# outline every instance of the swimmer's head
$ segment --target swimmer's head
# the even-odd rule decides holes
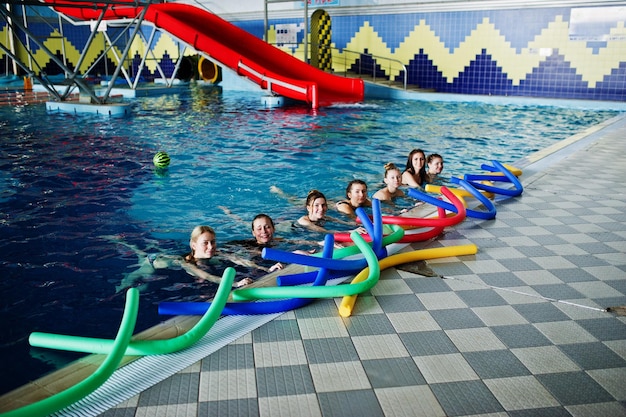
[[[275,228],[274,223],[270,216],[262,213],[255,216],[252,222],[252,233],[258,245],[266,245],[270,243],[273,239]]]
[[[209,226],[200,225],[202,226],[196,226],[192,231],[190,239],[191,257],[195,259],[208,259],[213,257],[217,250],[215,230]]]
[[[359,179],[354,180],[350,181],[346,189],[346,196],[353,206],[358,207],[365,203],[367,199],[367,185],[364,181]]]
[[[415,174],[425,167],[425,163],[426,157],[424,151],[420,149],[413,149],[408,156],[405,170],[409,171],[410,173]]]
[[[438,154],[432,154],[427,157],[428,172],[430,174],[440,174],[442,171],[444,167],[444,162],[442,156]]]
[[[325,218],[326,213],[328,208],[326,199],[323,193],[317,190],[312,190],[307,194],[306,204],[309,220],[316,222]]]

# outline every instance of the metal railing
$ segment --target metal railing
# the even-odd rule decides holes
[[[400,75],[404,78],[402,84],[405,91],[407,88],[407,80],[408,78],[406,66],[399,60],[391,58],[363,52],[352,51],[345,49],[331,48],[332,55],[333,70],[341,72],[342,67],[345,76],[350,76],[350,74],[355,74],[360,77],[367,76],[371,76],[373,82],[377,82],[377,78],[386,78],[391,86],[396,77],[394,74]]]
[[[402,88],[407,91],[408,75],[406,66],[400,60],[368,53],[330,47],[323,45],[318,45],[320,57],[330,49],[332,60],[332,69],[335,74],[342,74],[347,77],[359,77],[357,78],[371,77],[371,82],[381,82],[376,79],[382,79],[392,86],[397,75],[402,76]],[[281,49],[286,50],[286,44],[271,44]],[[290,47],[292,54],[295,54],[296,48]]]

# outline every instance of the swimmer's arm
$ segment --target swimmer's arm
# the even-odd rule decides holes
[[[407,171],[404,171],[402,175],[402,181],[403,185],[409,185],[407,186],[414,188],[418,188],[422,186],[416,181],[411,173]]]
[[[302,226],[312,231],[324,233],[332,233],[325,229],[325,228],[314,223],[309,220],[307,216],[302,216],[302,217],[298,219],[297,223]]]
[[[266,272],[270,272],[268,268],[259,265],[250,260],[237,256],[231,253],[221,252],[220,250],[220,256],[230,261],[231,262],[241,266],[262,270]]]
[[[189,274],[202,279],[218,284],[221,282],[221,277],[210,274],[203,270],[199,268],[195,265],[187,262],[182,262],[182,267]]]
[[[184,261],[182,267],[190,274],[199,278],[204,279],[217,284],[220,284],[222,278],[208,273],[194,265]],[[254,281],[250,278],[244,278],[240,280],[233,283],[233,287],[238,288],[252,283]]]

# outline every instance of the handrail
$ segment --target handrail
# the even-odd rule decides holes
[[[399,60],[392,58],[376,55],[370,53],[354,51],[346,49],[342,50],[338,48],[319,44],[318,48],[322,51],[330,49],[333,57],[338,54],[340,55],[343,53],[344,76],[348,77],[348,62],[347,53],[357,55],[357,57],[366,56],[371,57],[373,62],[373,66],[371,70],[373,82],[376,82],[376,65],[380,64],[379,60],[385,60],[389,62],[386,72],[389,76],[389,84],[393,82],[393,77],[391,76],[392,64],[396,63],[399,68],[396,72],[403,74],[403,89],[407,91],[408,75],[406,66]],[[359,75],[363,75],[361,65],[361,61],[359,61],[359,65],[357,73]],[[274,43],[273,45],[279,48],[283,45]],[[337,54],[333,53],[337,50]],[[336,62],[334,58],[332,62]]]
[[[403,73],[403,89],[407,90],[407,82],[408,78],[406,66],[400,61],[396,59],[386,57],[363,52],[353,51],[346,49],[341,50],[338,48],[330,47],[331,51],[337,50],[340,55],[343,51],[344,65],[344,73],[347,77],[348,67],[348,61],[346,52],[351,54],[355,54],[359,56],[366,56],[371,57],[373,62],[372,73],[373,81],[376,82],[376,65],[380,64],[379,60],[385,60],[389,62],[386,72],[389,77],[389,83],[391,83],[393,79],[391,72],[393,63],[397,63],[401,69],[397,72]],[[358,74],[361,75],[361,61],[359,61]],[[319,48],[323,48],[321,44]],[[325,45],[324,48],[328,48]],[[382,64],[380,68],[383,68]]]

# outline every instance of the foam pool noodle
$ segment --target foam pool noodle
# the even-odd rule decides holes
[[[255,288],[240,289],[233,291],[233,299],[238,300],[287,298],[303,297],[301,298],[331,298],[357,294],[368,290],[374,286],[378,280],[379,276],[379,272],[378,259],[369,244],[356,232],[352,232],[352,238],[356,245],[362,252],[370,269],[370,275],[365,281],[355,284],[351,284],[331,286],[310,286],[288,287],[277,287]]]
[[[113,341],[108,355],[94,373],[75,385],[42,400],[2,414],[3,417],[30,417],[47,416],[65,408],[87,396],[98,388],[112,375],[119,365],[126,351],[134,330],[138,313],[139,293],[136,288],[132,288],[127,291],[127,296],[123,315],[117,335]]]
[[[229,296],[235,276],[235,270],[230,266],[224,272],[212,305],[194,327],[183,334],[170,339],[158,340],[134,340],[130,342],[124,355],[147,355],[166,354],[181,350],[192,345],[205,335],[219,318]],[[113,350],[114,340],[34,332],[29,336],[29,343],[33,346],[50,348],[71,351],[94,353],[108,353]]]
[[[477,246],[473,244],[438,248],[424,249],[392,255],[379,261],[379,266],[381,270],[405,263],[423,260],[464,255],[468,255],[477,253]],[[351,314],[358,295],[351,295],[349,296],[344,296],[339,307],[339,313],[341,317],[349,317]],[[368,273],[367,267],[352,280],[351,285],[363,281]]]

